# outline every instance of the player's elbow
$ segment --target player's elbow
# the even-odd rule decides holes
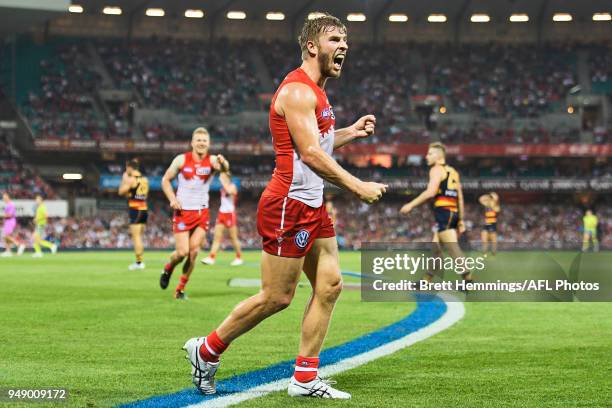
[[[316,168],[320,160],[320,155],[325,153],[323,151],[320,147],[310,146],[307,148],[303,150],[305,151],[300,152],[300,156],[303,163],[312,168]]]

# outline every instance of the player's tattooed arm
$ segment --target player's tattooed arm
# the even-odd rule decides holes
[[[363,138],[368,137],[374,134],[376,122],[375,116],[370,114],[362,117],[359,119],[352,125],[348,127],[337,130],[334,136],[334,149],[341,147],[359,138]]]
[[[181,204],[178,200],[175,193],[171,183],[172,181],[178,174],[185,161],[185,157],[183,153],[174,159],[162,178],[161,184],[162,190],[166,196],[169,201],[171,208],[177,210],[181,210]]]
[[[404,205],[400,210],[400,214],[407,214],[415,208],[419,206],[429,200],[435,196],[439,188],[440,184],[444,178],[445,174],[444,170],[441,166],[435,165],[430,169],[429,180],[428,184],[427,189],[414,199],[410,202]]]
[[[277,113],[285,118],[295,147],[302,161],[323,179],[355,194],[363,201],[367,203],[372,203],[380,199],[388,186],[382,184],[362,181],[345,170],[328,154],[321,147],[319,141],[319,131],[316,118],[315,111],[317,101],[314,93],[307,85],[299,83],[290,83],[283,87],[276,100],[274,107]]]

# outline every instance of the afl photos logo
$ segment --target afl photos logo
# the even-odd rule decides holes
[[[294,241],[296,246],[302,249],[303,249],[308,245],[309,233],[307,230],[300,230],[295,236]]]

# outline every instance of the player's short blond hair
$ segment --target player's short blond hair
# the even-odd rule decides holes
[[[432,148],[440,150],[442,152],[443,156],[446,156],[446,149],[445,145],[440,142],[434,142],[429,145],[430,150]]]
[[[319,16],[312,19],[306,18],[304,22],[298,38],[298,42],[300,46],[302,55],[302,60],[305,60],[309,56],[307,45],[308,41],[312,41],[317,45],[319,44],[318,40],[321,33],[330,28],[337,28],[342,33],[347,33],[346,27],[339,18],[325,12],[321,12]]]
[[[195,129],[192,134],[192,139],[198,134],[204,134],[210,137],[209,131],[204,127],[199,127]]]

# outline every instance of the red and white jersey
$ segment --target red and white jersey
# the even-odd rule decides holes
[[[235,211],[237,202],[237,194],[231,194],[227,193],[225,189],[221,187],[220,206],[219,212],[224,213],[230,213]]]
[[[302,161],[293,143],[285,118],[277,114],[274,108],[275,101],[282,87],[289,83],[298,82],[310,86],[317,98],[317,103],[315,111],[318,126],[320,143],[323,150],[330,155],[333,153],[335,116],[325,93],[302,69],[298,68],[287,75],[272,98],[269,114],[269,121],[276,157],[276,165],[271,180],[264,193],[289,197],[314,208],[320,207],[323,202],[323,180]]]
[[[204,156],[201,161],[196,161],[191,151],[184,154],[185,159],[183,164],[180,169],[178,176],[178,187],[176,195],[179,202],[184,210],[200,210],[209,207],[209,190],[212,179],[213,171],[211,163],[210,155]]]

